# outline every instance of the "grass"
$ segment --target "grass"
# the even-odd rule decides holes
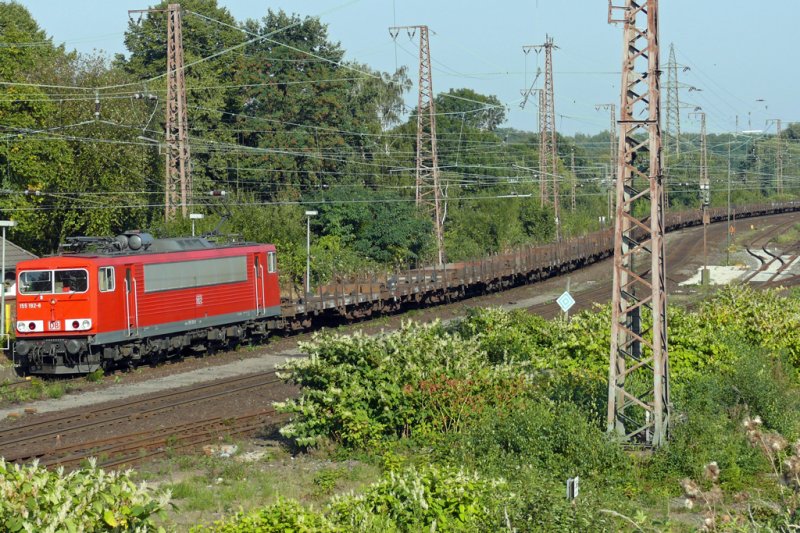
[[[93,373],[86,376],[85,380],[76,379],[60,380],[45,380],[34,377],[29,379],[27,384],[18,384],[6,383],[0,384],[0,405],[8,405],[19,404],[42,399],[57,399],[69,393],[80,391],[85,387],[85,383],[95,383],[103,381],[103,376]],[[114,382],[119,382],[116,377]]]
[[[795,224],[793,227],[782,233],[773,240],[778,244],[784,245],[797,243],[800,238],[800,224]]]
[[[188,455],[176,456],[156,464],[151,464],[138,474],[141,479],[171,490],[177,509],[171,512],[167,521],[176,524],[178,528],[202,522],[208,522],[240,509],[245,511],[273,503],[280,497],[294,499],[320,508],[333,494],[355,490],[378,479],[380,472],[379,467],[353,460],[338,460],[321,451],[293,456],[276,442],[260,441],[255,448],[245,442],[237,442],[241,451],[249,447],[250,455],[243,451],[229,458]]]

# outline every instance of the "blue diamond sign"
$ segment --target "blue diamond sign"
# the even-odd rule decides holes
[[[563,312],[568,312],[569,309],[576,303],[574,299],[567,290],[566,290],[556,301],[559,306]]]

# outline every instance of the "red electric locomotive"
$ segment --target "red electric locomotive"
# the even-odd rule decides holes
[[[77,238],[69,240],[72,253],[22,262],[17,265],[17,313],[15,355],[18,365],[31,374],[74,374],[139,362],[153,362],[178,353],[194,344],[201,350],[235,343],[245,336],[266,334],[266,319],[281,315],[280,296],[275,246],[266,244],[236,244],[216,246],[200,238],[153,239],[149,234],[130,232],[113,239]]]

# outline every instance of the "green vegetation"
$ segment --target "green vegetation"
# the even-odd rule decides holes
[[[155,519],[164,513],[170,498],[169,493],[155,493],[144,486],[137,486],[130,478],[130,472],[106,472],[97,468],[93,462],[86,468],[65,473],[63,469],[49,471],[35,464],[28,466],[11,465],[0,459],[0,527],[8,532],[105,531],[155,531],[164,529],[156,526]]]
[[[381,465],[385,476],[356,497],[338,495],[317,510],[304,508],[334,530],[356,531],[441,529],[448,530],[494,530],[511,527],[521,531],[650,529],[693,530],[709,519],[743,528],[784,528],[796,523],[794,493],[775,482],[775,476],[794,475],[794,452],[786,443],[800,438],[800,385],[798,367],[800,300],[771,291],[759,292],[736,286],[726,288],[693,311],[672,308],[670,327],[674,420],[670,444],[650,455],[630,454],[605,433],[608,309],[581,313],[569,322],[545,320],[522,312],[474,310],[462,321],[451,326],[407,324],[398,332],[379,337],[320,335],[304,347],[311,357],[286,363],[281,376],[303,386],[300,398],[278,404],[279,409],[293,414],[293,420],[280,431],[301,447],[325,447]],[[390,480],[423,475],[430,467],[443,484],[471,478],[494,487],[476,500],[478,515],[458,523],[413,509],[413,499],[398,494],[382,495]],[[223,532],[262,515],[281,516],[287,501],[209,526]],[[581,494],[574,505],[563,499],[564,480],[577,475],[581,477]],[[672,504],[691,479],[701,480],[687,508]],[[428,506],[449,508],[447,495],[424,491],[425,483],[417,482]],[[762,424],[758,443],[743,424],[757,415]],[[713,481],[703,472],[717,469]],[[399,511],[384,501],[403,504]]]
[[[406,323],[399,331],[379,336],[321,334],[303,347],[310,357],[286,362],[281,377],[303,386],[300,397],[277,405],[293,419],[280,430],[290,443],[231,457],[177,457],[162,463],[161,471],[139,474],[166,484],[180,510],[158,520],[160,526],[204,532],[273,531],[620,531],[658,531],[791,529],[800,524],[800,382],[799,339],[800,297],[732,285],[690,311],[672,307],[670,323],[673,419],[669,444],[649,454],[631,452],[605,432],[605,415],[608,308],[581,313],[569,320],[547,321],[527,313],[478,308],[451,325]],[[31,521],[50,516],[49,488],[44,488],[28,516]],[[0,479],[25,494],[23,469],[8,466]],[[580,495],[573,503],[563,497],[566,478],[581,476]],[[105,510],[93,504],[87,517],[98,531],[109,526]],[[138,503],[122,504],[112,518],[133,524]],[[63,472],[48,474],[47,487],[73,483]],[[148,516],[165,507],[166,497],[150,495]]]
[[[45,398],[59,398],[65,394],[82,389],[86,385],[76,380],[54,381],[47,381],[37,378],[32,378],[26,383],[6,383],[0,384],[0,403],[13,404],[22,403]]]

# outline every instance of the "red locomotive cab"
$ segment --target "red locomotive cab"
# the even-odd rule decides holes
[[[130,232],[114,238],[73,237],[71,247],[62,255],[19,263],[15,358],[18,367],[31,374],[71,374],[92,372],[97,369],[157,361],[184,353],[196,353],[237,343],[243,339],[266,336],[269,321],[281,315],[281,308],[275,246],[267,244],[239,243],[220,246],[198,238],[153,239],[149,235]],[[88,252],[84,247],[87,243],[96,247]]]
[[[41,259],[19,263],[18,268],[17,293],[16,354],[24,358],[31,344],[24,341],[45,338],[54,339],[53,357],[57,352],[68,361],[73,356],[79,364],[79,355],[86,350],[88,336],[93,333],[96,324],[95,320],[97,273],[88,260],[76,258],[62,258],[57,261]]]

